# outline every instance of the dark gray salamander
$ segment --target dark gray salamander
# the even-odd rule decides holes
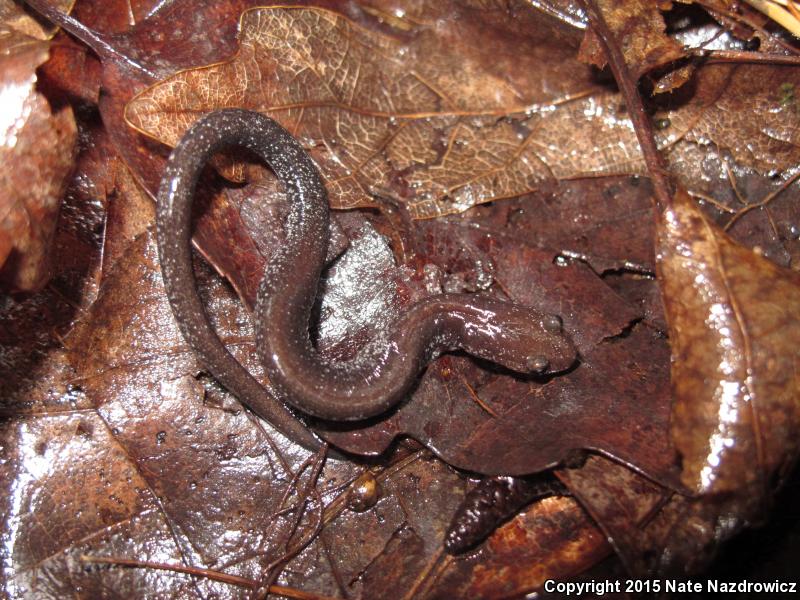
[[[160,258],[169,299],[183,334],[213,375],[255,412],[301,443],[311,436],[296,419],[241,367],[224,347],[209,322],[196,291],[190,252],[190,220],[192,199],[200,171],[213,153],[225,147],[246,147],[266,162],[287,189],[291,207],[286,223],[286,241],[268,265],[260,286],[256,310],[257,345],[271,383],[286,403],[307,414],[334,421],[352,421],[376,416],[390,409],[405,396],[426,364],[442,352],[459,349],[522,373],[554,373],[568,368],[575,361],[576,349],[562,331],[560,318],[483,295],[443,294],[414,303],[380,338],[373,340],[355,359],[337,363],[323,359],[310,342],[309,321],[326,255],[329,236],[329,209],[326,191],[315,165],[293,137],[274,121],[258,113],[236,109],[214,111],[196,122],[173,151],[159,192],[158,231]]]
[[[210,322],[197,292],[191,257],[191,214],[196,185],[203,167],[215,152],[228,146],[244,146],[253,150],[266,159],[288,188],[293,201],[302,204],[306,202],[304,195],[310,190],[322,193],[318,177],[308,181],[299,179],[308,174],[296,168],[297,163],[309,162],[306,154],[284,130],[268,118],[254,119],[254,113],[240,110],[227,110],[212,113],[195,123],[172,152],[163,175],[157,202],[157,234],[160,263],[168,298],[182,334],[211,374],[255,413],[268,421],[285,435],[308,448],[318,448],[321,442],[289,410],[251,375],[226,349]]]

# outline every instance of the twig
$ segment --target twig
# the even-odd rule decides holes
[[[745,16],[728,10],[723,6],[713,2],[712,0],[695,0],[696,4],[702,6],[710,13],[717,13],[733,21],[741,23],[759,33],[766,39],[770,39],[791,53],[797,55],[799,50],[785,41],[779,36],[776,36]]]
[[[328,446],[324,443],[319,451],[303,464],[298,471],[298,476],[309,466],[313,467],[307,483],[299,493],[300,500],[295,518],[288,530],[288,535],[286,539],[286,549],[283,555],[277,558],[267,565],[264,570],[264,575],[252,597],[259,599],[265,598],[270,594],[271,582],[280,573],[276,570],[278,566],[286,564],[316,538],[322,528],[323,518],[322,500],[316,489],[316,483],[325,461]],[[316,524],[310,528],[310,533],[302,538],[293,546],[289,545],[299,526],[304,514],[305,507],[308,503],[309,498],[313,493],[318,503]],[[284,504],[288,496],[284,495],[281,504]]]
[[[114,557],[103,557],[84,555],[80,557],[80,561],[87,563],[108,564],[125,567],[162,570],[191,575],[242,587],[253,589],[258,585],[256,581],[208,569],[161,563]],[[294,588],[278,585],[270,585],[268,593],[299,600],[337,600],[330,597],[304,591]]]
[[[480,398],[472,386],[468,382],[464,376],[461,376],[461,380],[470,395],[477,404],[482,409],[487,413],[494,418],[498,418],[498,414],[485,402]]]
[[[672,188],[664,160],[656,145],[652,123],[646,112],[635,82],[630,74],[621,51],[600,10],[594,0],[579,0],[589,19],[589,23],[600,42],[607,58],[608,63],[623,97],[647,167],[653,183],[655,198],[660,211],[672,204]]]
[[[57,9],[46,0],[24,0],[25,3],[52,23],[60,27],[84,43],[100,57],[134,70],[152,80],[156,80],[158,76],[141,64],[122,53],[108,42],[107,37],[87,27],[79,21]]]
[[[715,207],[722,212],[726,212],[734,215],[737,211],[720,202],[714,198],[708,195],[698,192],[688,190],[687,192],[692,198],[696,198],[709,203]]]
[[[799,170],[778,188],[769,194],[762,200],[756,203],[750,204],[738,211],[726,224],[723,229],[727,231],[733,226],[735,222],[741,218],[745,214],[756,208],[764,207],[784,191],[800,177],[800,170]]]
[[[693,49],[690,51],[693,56],[706,59],[707,63],[749,63],[766,64],[778,66],[796,66],[800,65],[800,56],[794,56],[778,54],[746,51]]]

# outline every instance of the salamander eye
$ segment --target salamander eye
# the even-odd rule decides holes
[[[556,315],[545,315],[542,320],[542,325],[545,330],[549,333],[560,333],[562,329],[562,321],[560,317]]]
[[[538,355],[540,356],[535,356],[529,357],[527,361],[527,365],[528,369],[532,372],[538,373],[542,373],[547,370],[549,364],[549,360],[544,356]]]

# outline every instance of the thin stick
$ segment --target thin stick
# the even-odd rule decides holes
[[[653,183],[656,202],[660,211],[671,205],[672,189],[665,162],[656,145],[652,124],[646,112],[635,82],[631,76],[618,45],[594,0],[579,0],[589,19],[590,25],[597,36],[606,55],[608,63],[623,97],[642,151],[643,157]]]
[[[477,404],[482,409],[487,413],[494,418],[498,418],[498,414],[485,402],[480,398],[472,386],[468,382],[464,376],[461,376],[461,380],[470,395]]]
[[[779,66],[796,66],[800,65],[800,56],[796,56],[768,53],[745,51],[695,49],[690,51],[693,56],[706,59],[706,63],[748,63],[765,64]]]
[[[107,564],[135,568],[142,568],[168,571],[202,577],[212,580],[252,589],[259,585],[255,581],[245,578],[227,574],[208,569],[129,559],[112,557],[102,557],[84,555],[80,557],[81,562],[90,563]],[[330,597],[304,591],[294,588],[278,585],[272,585],[268,587],[270,593],[298,600],[337,600]]]
[[[798,171],[777,189],[766,196],[765,198],[758,202],[746,206],[737,212],[728,222],[724,227],[724,231],[728,231],[733,226],[735,222],[745,214],[754,209],[764,207],[796,181],[800,176],[800,171]]]
[[[82,23],[69,15],[60,11],[45,0],[24,0],[25,3],[52,23],[60,27],[81,41],[94,51],[102,59],[107,59],[132,69],[152,80],[157,80],[155,73],[119,51],[107,41],[106,37],[94,30],[87,27]]]

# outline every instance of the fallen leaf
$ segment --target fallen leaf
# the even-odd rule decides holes
[[[30,38],[35,40],[44,41],[50,39],[57,30],[57,26],[46,22],[32,11],[12,0],[0,0],[0,39],[9,36],[19,35],[23,38]],[[75,0],[53,0],[52,5],[59,10],[68,13]]]
[[[414,44],[366,29],[333,12],[307,8],[268,8],[247,10],[241,18],[239,51],[232,61],[182,72],[138,95],[127,107],[126,118],[137,128],[173,146],[197,116],[214,108],[245,106],[271,115],[309,144],[326,181],[333,207],[371,206],[376,189],[392,189],[416,219],[463,211],[474,204],[526,193],[555,178],[574,177],[584,174],[637,171],[640,161],[634,145],[620,141],[633,133],[615,114],[614,100],[591,87],[588,70],[577,67],[573,83],[554,80],[562,95],[542,92],[540,83],[528,82],[525,96],[510,91],[497,80],[506,75],[466,67],[460,54],[458,76],[453,78],[454,49],[447,34],[422,30]],[[576,138],[610,140],[578,157],[562,151],[564,130]],[[599,119],[595,109],[599,103],[610,116]],[[596,92],[590,100],[575,99],[588,91]],[[343,57],[332,48],[347,48]],[[424,47],[425,61],[416,60]],[[530,57],[539,53],[531,46]]]
[[[0,182],[0,280],[13,290],[36,291],[45,285],[50,275],[49,255],[55,231],[61,199],[73,164],[77,131],[71,108],[65,107],[53,113],[46,99],[37,92],[35,69],[47,59],[49,43],[19,32],[30,31],[44,37],[44,32],[26,15],[15,14],[6,4],[0,5],[7,20],[0,23],[0,65],[4,118],[0,128],[0,161],[4,166],[5,175]]]
[[[797,164],[800,145],[796,124],[800,114],[796,90],[800,90],[800,80],[796,69],[786,69],[779,66],[763,65],[732,66],[728,65],[710,65],[703,68],[694,79],[693,100],[688,110],[665,115],[670,124],[667,130],[676,124],[676,115],[695,121],[686,131],[683,144],[678,146],[695,144],[706,149],[712,144],[733,157],[738,165],[755,168],[761,174],[789,170]],[[698,178],[689,179],[677,169],[680,179],[692,189],[713,189]],[[677,147],[665,153],[671,164],[682,149]],[[727,179],[727,172],[719,173],[721,180]],[[673,101],[680,98],[680,93]]]
[[[90,596],[113,590],[123,596],[205,597],[213,593],[222,598],[242,598],[242,589],[168,570],[97,568],[80,560],[81,556],[131,559],[192,568],[205,568],[259,582],[268,566],[282,554],[295,511],[281,511],[283,495],[294,488],[293,474],[308,454],[281,440],[267,424],[252,418],[223,389],[197,372],[196,361],[176,330],[161,285],[152,235],[147,231],[134,240],[108,273],[98,298],[66,340],[78,393],[45,409],[35,409],[1,428],[4,452],[3,481],[15,485],[3,512],[3,526],[18,532],[11,547],[15,570],[5,589],[24,595],[32,592],[42,598],[59,597],[78,586]],[[478,559],[441,564],[441,542],[450,517],[469,484],[445,464],[418,451],[411,459],[377,472],[383,490],[375,508],[365,513],[351,513],[337,498],[347,496],[346,482],[354,480],[359,468],[351,462],[331,462],[322,473],[316,490],[325,503],[323,532],[295,558],[290,557],[279,582],[323,594],[339,588],[353,597],[372,598],[392,588],[396,577],[413,588],[443,594],[468,586],[476,590],[533,590],[547,578],[562,578],[608,555],[605,539],[575,504],[538,507],[508,525]],[[199,280],[224,336],[244,362],[255,356],[249,324],[234,294],[206,269],[200,269]],[[536,567],[507,578],[522,551]],[[307,536],[318,505],[314,500],[296,535]],[[408,552],[406,539],[419,551],[405,559],[403,571],[386,568]],[[529,544],[533,535],[543,541],[537,547]]]
[[[483,212],[479,206],[469,212],[468,219],[484,228],[501,232],[505,237],[512,236],[527,244],[558,250],[564,257],[581,260],[602,276],[613,271],[654,273],[652,191],[648,180],[634,176],[560,181],[557,185],[522,197],[501,202],[488,207]]]
[[[379,190],[390,190],[416,219],[463,211],[478,203],[523,194],[555,180],[593,174],[644,173],[635,137],[616,95],[601,90],[577,63],[571,71],[573,81],[552,80],[562,94],[542,92],[538,83],[528,82],[522,92],[509,96],[492,71],[474,71],[461,63],[456,79],[450,77],[454,48],[445,32],[429,32],[423,27],[411,42],[362,27],[333,12],[310,8],[255,8],[242,14],[238,54],[230,61],[184,71],[138,95],[127,107],[126,118],[138,129],[173,146],[197,116],[219,107],[244,106],[273,116],[308,145],[327,182],[333,207],[370,206]],[[696,144],[707,145],[709,138],[723,148],[730,147],[740,161],[763,169],[787,168],[789,155],[797,158],[797,146],[790,137],[796,115],[771,116],[778,103],[765,79],[743,79],[727,64],[705,70],[689,103],[678,100],[655,117],[667,125],[659,131],[659,144],[670,149],[671,160],[684,162],[683,178],[705,190],[708,180],[698,164],[683,159]],[[733,124],[722,131],[715,130],[721,115],[715,105],[735,101],[755,116],[749,137]],[[562,152],[569,145],[563,132],[582,143],[581,152]],[[241,178],[241,165],[232,169],[229,160],[225,172],[232,178]],[[747,85],[749,94],[730,93],[729,86]],[[482,53],[472,48],[466,56],[480,61]],[[522,56],[536,56],[535,46]],[[347,48],[341,55],[332,48]]]
[[[755,507],[767,499],[797,458],[800,399],[798,373],[800,334],[797,317],[800,312],[800,273],[782,268],[734,242],[712,224],[684,193],[678,193],[672,206],[660,216],[658,234],[658,268],[669,327],[673,358],[672,381],[675,401],[671,433],[682,459],[684,484],[700,493],[733,493],[747,499]]]
[[[540,591],[554,572],[561,573],[575,567],[582,571],[602,560],[609,552],[607,542],[577,503],[571,498],[558,497],[546,499],[528,508],[513,520],[497,530],[480,551],[463,557],[449,560],[451,567],[445,571],[428,597],[438,599],[465,598],[518,597]],[[576,535],[562,535],[565,527]],[[511,569],[503,565],[515,565]]]
[[[723,498],[689,497],[664,488],[619,464],[600,456],[592,456],[581,469],[561,469],[557,474],[604,531],[617,554],[623,562],[629,575],[642,578],[685,578],[705,570],[722,548],[722,544],[743,528],[746,523],[735,515],[735,506]]]
[[[503,115],[444,126],[477,131],[531,125],[555,173],[522,199],[482,206],[456,218],[398,224],[383,203],[377,211],[349,211],[340,218],[351,248],[333,268],[320,303],[319,346],[332,356],[350,356],[375,328],[375,314],[390,316],[414,298],[443,289],[477,291],[539,304],[564,314],[581,347],[584,362],[565,378],[523,382],[462,356],[446,356],[430,367],[421,385],[438,393],[411,399],[407,421],[373,423],[375,438],[349,441],[375,453],[406,431],[483,470],[495,451],[515,469],[536,469],[587,445],[610,457],[591,457],[581,481],[591,518],[573,501],[536,505],[494,535],[476,554],[450,562],[440,556],[443,531],[471,483],[429,456],[392,473],[393,454],[362,466],[329,462],[317,488],[326,505],[323,532],[281,572],[281,583],[339,597],[380,597],[389,591],[436,597],[519,595],[536,592],[545,578],[594,578],[600,571],[585,571],[613,549],[630,565],[678,574],[706,565],[721,540],[741,528],[739,507],[672,494],[640,474],[677,488],[669,442],[668,355],[654,279],[647,184],[635,189],[636,179],[600,183],[604,190],[586,192],[591,183],[563,179],[588,167],[639,173],[625,108],[571,57],[580,33],[542,18],[521,2],[403,4],[326,2],[357,28],[395,41],[412,67],[429,68],[427,57],[447,53],[441,80],[468,100],[487,93],[464,83],[483,80],[523,101],[532,90],[543,113]],[[203,374],[168,319],[149,242],[146,188],[157,185],[165,148],[133,131],[120,117],[130,95],[179,70],[228,60],[236,49],[236,20],[249,1],[198,3],[173,0],[126,32],[124,20],[151,13],[138,2],[115,14],[80,14],[97,30],[123,32],[103,37],[119,51],[116,62],[103,55],[102,117],[112,143],[97,141],[96,154],[122,155],[128,166],[89,159],[71,198],[87,201],[69,208],[67,234],[58,241],[57,263],[83,267],[86,279],[63,275],[29,301],[0,303],[0,386],[4,421],[0,480],[9,483],[0,511],[12,547],[7,564],[21,567],[5,587],[39,596],[85,595],[243,597],[251,591],[184,574],[86,564],[77,560],[84,553],[165,561],[172,564],[269,578],[263,567],[286,546],[270,535],[287,531],[272,502],[282,481],[249,483],[251,474],[279,473],[281,456],[294,466],[307,456],[278,438],[275,452],[269,425],[245,418],[238,403]],[[770,95],[780,76],[793,83],[794,69],[764,69],[761,77],[739,86],[748,69],[724,66],[699,85],[696,99],[682,87],[655,117],[679,176],[708,198],[705,208],[722,224],[750,198],[762,198],[787,177],[764,177],[764,171],[794,165],[793,113],[777,105],[791,100],[789,92]],[[238,189],[211,175],[203,183],[213,192],[198,198],[197,247],[249,303],[269,253],[280,242],[281,192],[272,180],[253,169],[254,184]],[[785,265],[797,251],[795,192],[791,190],[736,222],[733,232]],[[202,288],[226,340],[258,376],[248,316],[229,289],[198,264]],[[361,514],[344,508],[348,482],[367,469],[382,477],[376,507]],[[371,185],[370,200],[399,206],[411,194],[403,174]],[[153,492],[112,484],[114,499],[104,496],[84,459],[129,483],[150,485]],[[735,121],[713,111],[723,101],[747,117],[739,133]],[[442,150],[429,135],[412,149],[425,160]],[[549,103],[576,89],[589,89],[590,96],[555,106]],[[300,532],[310,537],[318,503],[311,502]],[[694,40],[729,39],[708,23]],[[459,446],[453,420],[460,418],[469,442]],[[75,479],[86,482],[85,499],[69,487]],[[411,178],[430,169],[430,163],[412,164]],[[662,508],[641,519],[656,494]],[[390,237],[400,267],[376,230]],[[66,339],[73,363],[65,364],[62,339]],[[41,456],[56,466],[35,471]],[[99,282],[103,285],[97,305],[89,308]],[[609,143],[599,149],[588,141],[593,136]],[[94,253],[105,230],[102,256]],[[103,519],[86,514],[102,506]],[[81,324],[66,338],[75,317]],[[712,119],[727,123],[717,132]]]
[[[17,415],[33,411],[59,410],[66,403],[77,402],[81,394],[70,381],[71,373],[66,363],[62,338],[70,329],[75,320],[96,298],[100,275],[105,215],[105,196],[114,186],[107,187],[103,164],[96,152],[114,154],[107,146],[101,151],[102,143],[97,127],[85,120],[82,126],[84,142],[72,176],[63,199],[51,254],[51,278],[47,286],[37,293],[20,295],[12,294],[2,295],[0,302],[0,414]]]
[[[416,250],[439,270],[422,269],[423,275],[402,276],[402,271],[391,276],[397,285],[378,288],[390,297],[382,302],[394,307],[393,295],[399,293],[406,303],[454,284],[484,279],[484,289],[500,289],[506,298],[563,316],[565,329],[572,337],[581,354],[581,364],[571,372],[545,382],[520,378],[462,356],[445,356],[427,369],[410,399],[393,412],[366,425],[319,424],[320,430],[332,444],[357,454],[380,454],[403,433],[424,443],[450,464],[479,473],[517,475],[537,472],[557,464],[576,449],[591,448],[614,457],[671,486],[678,486],[668,432],[670,401],[668,385],[668,346],[661,335],[644,327],[630,327],[641,315],[580,263],[560,267],[553,264],[554,252],[530,247],[500,234],[470,227],[468,222],[437,220],[416,224],[423,243]],[[340,301],[333,293],[326,317],[352,313],[354,306],[368,306],[377,301],[371,296]],[[365,322],[366,332],[348,342],[357,347],[374,334],[381,323]],[[380,281],[388,276],[383,269],[359,278]],[[338,281],[347,289],[354,276],[342,274],[328,284]],[[469,275],[467,265],[472,263],[483,274]],[[346,263],[333,268],[347,269]]]
[[[667,65],[685,56],[685,49],[674,39],[665,34],[666,27],[660,9],[670,7],[668,2],[657,3],[644,0],[631,0],[624,2],[616,2],[600,0],[598,5],[610,30],[618,43],[625,59],[626,65],[635,81],[651,70]],[[581,47],[580,56],[585,60],[603,68],[607,62],[593,31],[589,29]]]
[[[600,456],[590,456],[580,468],[556,470],[556,474],[606,533],[617,554],[624,563],[629,573],[634,576],[644,577],[651,573],[652,561],[647,551],[657,552],[662,549],[654,545],[647,535],[646,528],[649,522],[673,493],[624,466]]]

